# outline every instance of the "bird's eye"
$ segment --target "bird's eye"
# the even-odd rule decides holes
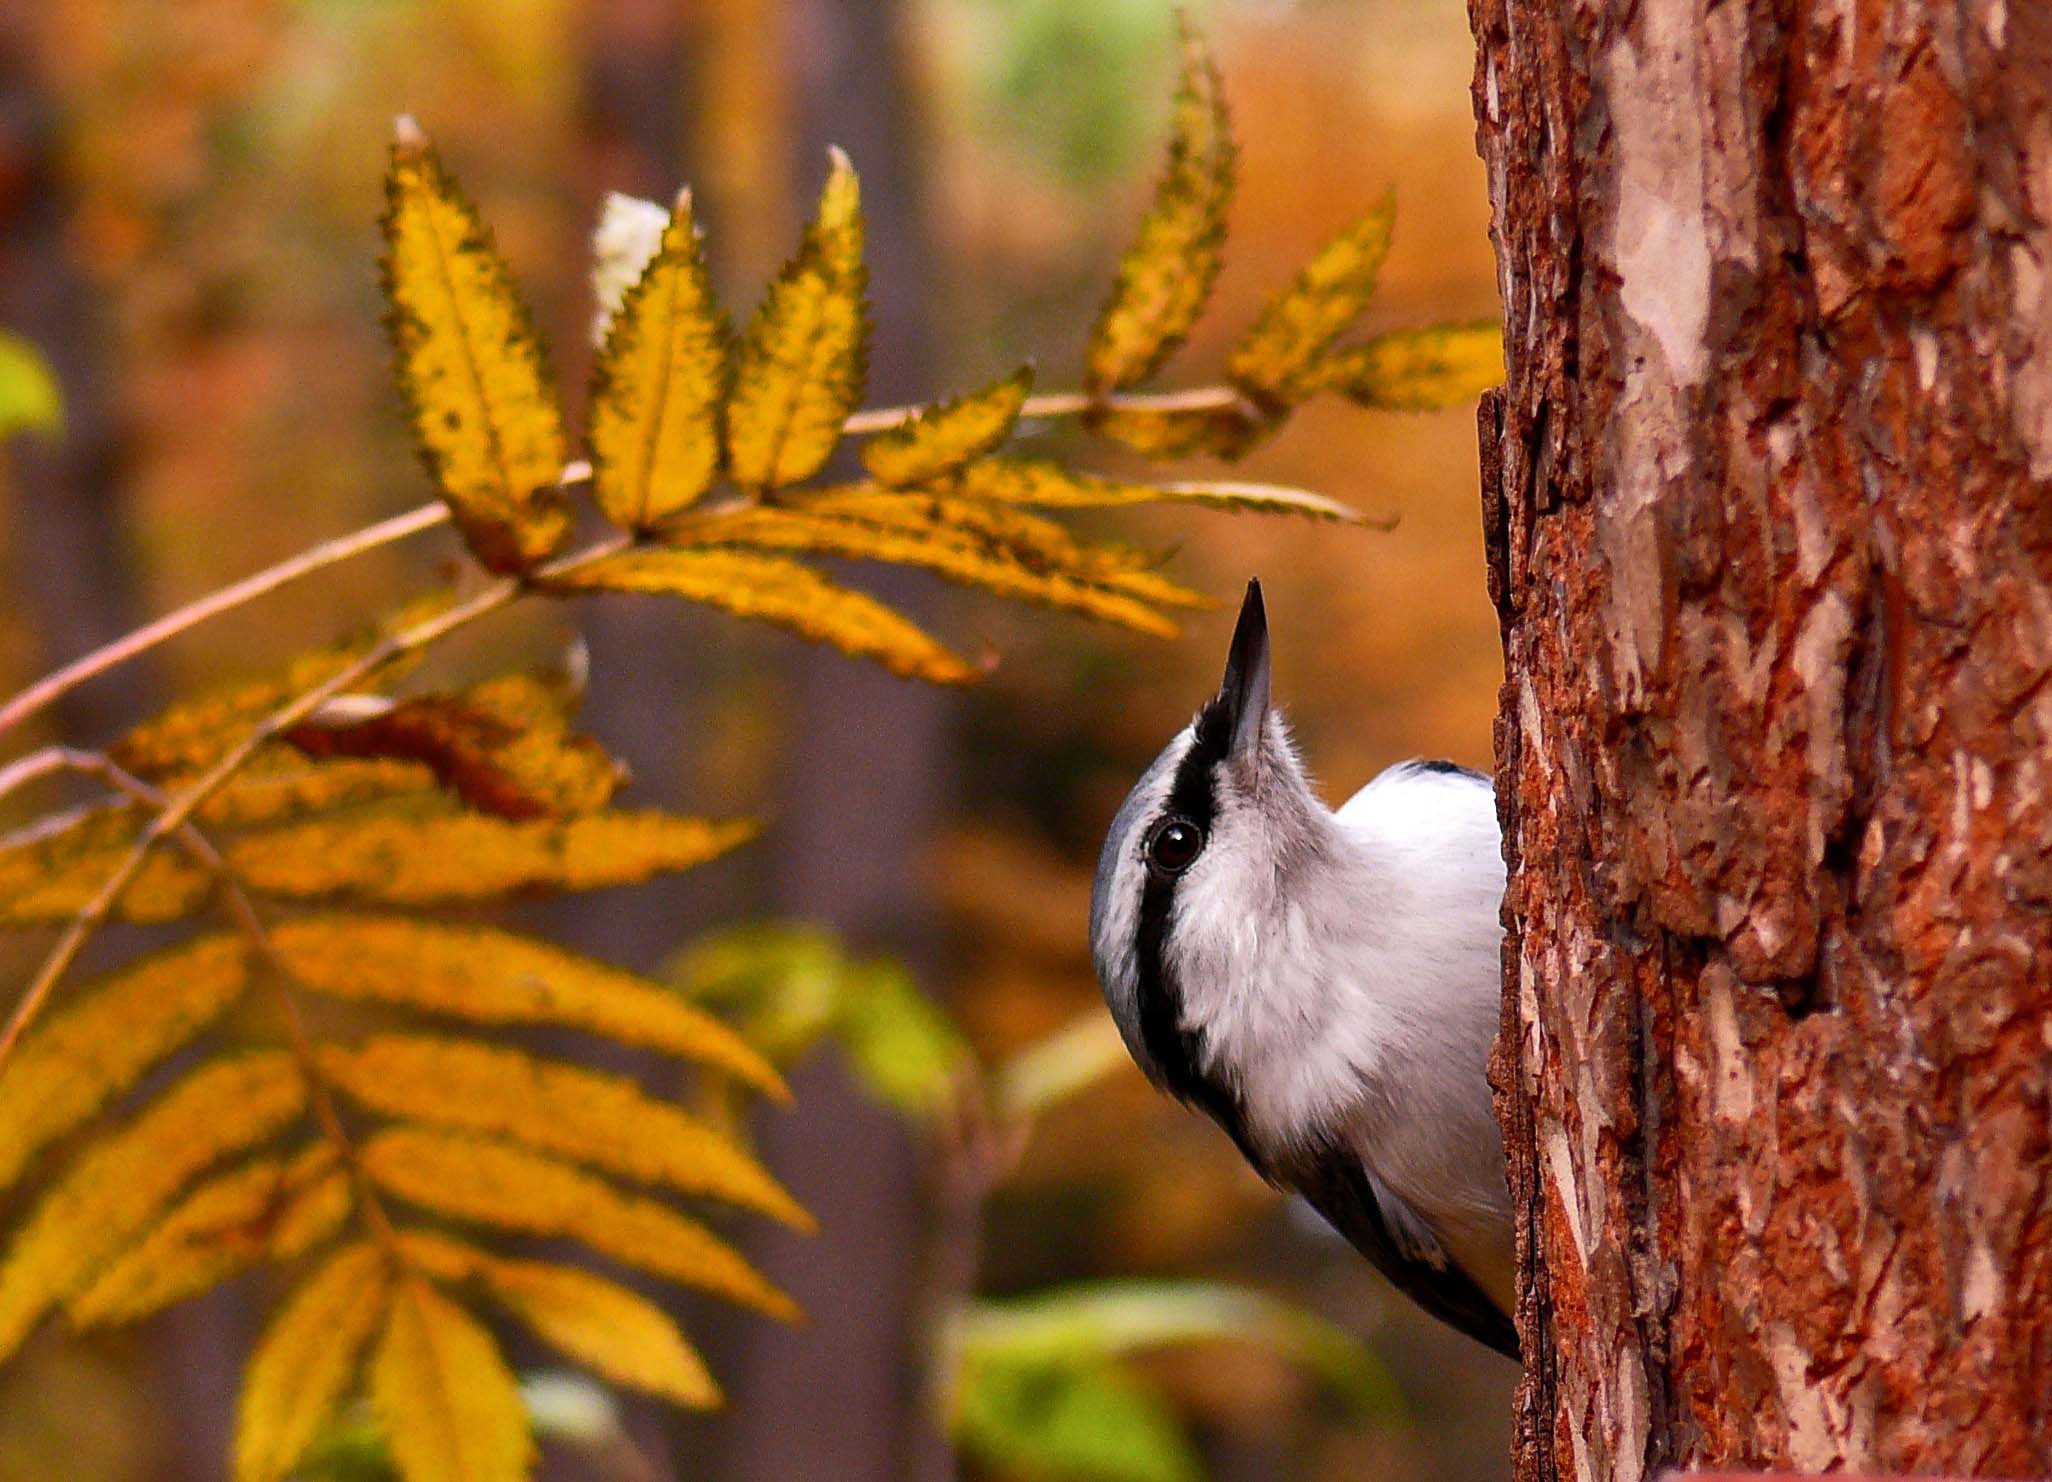
[[[1205,834],[1199,826],[1183,818],[1171,818],[1158,825],[1148,840],[1148,859],[1154,867],[1167,873],[1179,873],[1192,864],[1205,845]]]

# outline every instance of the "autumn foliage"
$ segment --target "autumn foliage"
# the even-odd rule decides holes
[[[540,339],[488,229],[417,127],[402,121],[387,180],[385,289],[399,384],[435,491],[482,571],[278,670],[186,700],[97,750],[51,749],[0,768],[0,790],[75,771],[106,795],[0,839],[0,926],[61,933],[0,1038],[0,1189],[44,1179],[0,1260],[0,1358],[54,1314],[83,1329],[140,1318],[262,1263],[299,1273],[249,1359],[238,1423],[235,1475],[250,1482],[288,1475],[346,1397],[366,1392],[401,1472],[416,1482],[525,1476],[532,1450],[515,1380],[480,1313],[501,1313],[598,1376],[693,1407],[717,1402],[716,1382],[669,1315],[621,1280],[505,1243],[523,1235],[570,1242],[620,1267],[790,1319],[793,1305],[683,1200],[809,1227],[812,1221],[731,1129],[619,1077],[506,1041],[500,1031],[544,1027],[673,1056],[732,1098],[786,1095],[761,1047],[669,986],[500,927],[437,917],[437,907],[633,883],[698,865],[748,841],[755,825],[619,806],[624,770],[577,725],[574,681],[520,673],[430,692],[399,689],[415,655],[513,603],[624,591],[682,599],[776,626],[915,679],[966,684],[986,667],[816,563],[821,557],[915,566],[976,589],[1164,636],[1204,598],[1163,573],[1159,553],[1086,539],[1048,512],[1160,502],[1358,521],[1353,511],[1307,491],[1241,482],[1112,479],[1008,450],[1022,430],[1061,417],[1148,457],[1237,456],[1320,391],[1390,408],[1467,399],[1499,375],[1496,326],[1442,326],[1341,345],[1372,296],[1395,214],[1385,199],[1282,289],[1228,358],[1223,386],[1138,394],[1198,321],[1224,248],[1236,153],[1215,68],[1189,35],[1167,171],[1090,337],[1082,392],[1035,396],[1030,368],[929,407],[861,410],[869,337],[859,182],[837,153],[800,246],[737,335],[715,300],[691,204],[618,203],[601,239],[601,324],[583,461],[575,461]],[[61,985],[106,922],[182,923],[219,918],[88,983]],[[848,437],[859,437],[859,474],[835,461]]]

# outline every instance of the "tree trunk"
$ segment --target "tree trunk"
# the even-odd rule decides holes
[[[1664,1467],[2045,1475],[2052,1467],[2052,683],[2052,6],[2003,0],[1920,6],[1903,0],[1472,0],[1480,149],[1489,170],[1511,375],[1481,414],[1490,563],[1507,664],[1496,746],[1511,884],[1498,1099],[1524,1218],[1519,1478],[1641,1478]]]
[[[821,1221],[816,1238],[766,1230],[750,1249],[809,1315],[803,1331],[754,1326],[729,1384],[731,1422],[722,1479],[741,1482],[831,1477],[839,1482],[928,1482],[951,1474],[950,1456],[923,1404],[920,1260],[927,1222],[919,1170],[905,1120],[857,1092],[830,1056],[806,1065],[794,1080],[797,1111],[763,1122],[762,1154]],[[938,829],[950,782],[949,696],[817,648],[793,658],[792,744],[785,759],[782,816],[774,837],[777,910],[829,924],[863,948],[882,948],[930,968],[934,920],[921,881],[924,845]],[[933,270],[922,212],[922,143],[914,126],[913,82],[903,62],[903,0],[791,0],[781,8],[794,88],[795,171],[801,210],[811,213],[832,142],[846,148],[861,176],[874,328],[867,402],[887,405],[933,394],[928,318]],[[914,613],[932,586],[903,571],[862,572],[863,587]]]

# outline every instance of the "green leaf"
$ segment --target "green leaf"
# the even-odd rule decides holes
[[[785,1066],[795,1063],[827,1032],[837,1014],[848,962],[837,937],[827,929],[801,924],[765,923],[737,926],[703,936],[668,960],[661,973],[687,998],[735,1024],[745,1039],[774,1063]]]
[[[792,1065],[824,1039],[839,1043],[863,1087],[883,1103],[916,1115],[930,1114],[951,1095],[969,1051],[961,1034],[898,962],[855,957],[829,930],[798,924],[763,924],[708,935],[672,959],[664,972],[686,995],[734,1020],[745,1036],[778,1064]]]
[[[1318,1315],[1254,1291],[1208,1282],[1105,1281],[1075,1284],[1027,1297],[976,1302],[959,1318],[956,1337],[966,1361],[1000,1355],[1019,1361],[1084,1361],[1126,1355],[1189,1343],[1222,1341],[1252,1343],[1304,1369],[1362,1416],[1388,1416],[1402,1409],[1394,1382],[1378,1359],[1353,1335]]]
[[[1041,1114],[1131,1064],[1115,1022],[1100,1009],[1086,1012],[1067,1026],[1018,1051],[999,1066],[994,1077],[994,1102],[1006,1118],[1023,1120]]]
[[[970,1051],[960,1034],[900,964],[886,961],[851,964],[841,980],[841,1004],[833,1027],[860,1082],[876,1099],[913,1115],[930,1115],[951,1099]]]
[[[61,389],[45,357],[27,339],[0,329],[0,440],[18,431],[31,431],[58,437],[65,427]]]
[[[1194,1445],[1166,1403],[1114,1366],[1095,1361],[992,1355],[969,1359],[960,1375],[954,1426],[958,1441],[983,1464],[1002,1471],[1079,1482],[1199,1482],[1204,1472]]]

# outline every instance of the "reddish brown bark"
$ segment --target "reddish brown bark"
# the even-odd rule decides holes
[[[1483,410],[1485,505],[1507,665],[1497,749],[1511,882],[1499,1101],[1526,1223],[1519,1478],[1641,1478],[1666,1467],[2040,1475],[2052,1470],[2052,542],[2052,6],[1990,0],[1935,6],[1899,0],[1471,0],[1480,147],[1490,173],[1510,378]]]

